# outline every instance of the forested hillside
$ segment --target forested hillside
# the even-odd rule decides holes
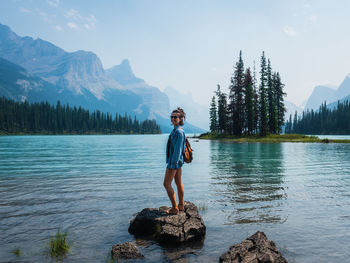
[[[162,133],[155,120],[146,120],[141,122],[134,118],[125,114],[123,115],[116,113],[114,117],[108,113],[104,113],[98,110],[90,113],[89,111],[80,107],[70,107],[69,104],[61,105],[59,100],[55,106],[51,105],[47,102],[35,103],[31,104],[27,102],[18,102],[1,97],[0,100],[0,134],[91,134],[153,134]]]
[[[350,134],[350,102],[346,101],[342,102],[338,101],[337,107],[331,109],[327,108],[326,101],[321,105],[318,111],[311,110],[304,111],[301,117],[298,117],[298,113],[296,111],[294,117],[293,121],[291,114],[289,119],[286,123],[286,133],[320,134]]]

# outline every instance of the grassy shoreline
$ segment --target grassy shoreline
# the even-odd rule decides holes
[[[284,142],[307,143],[350,143],[350,140],[344,139],[321,139],[316,136],[310,136],[299,134],[283,134],[279,135],[271,134],[264,137],[258,136],[259,135],[254,135],[239,137],[232,135],[213,133],[205,133],[207,134],[202,134],[197,138],[201,139],[214,140],[227,141],[239,143],[280,143]]]

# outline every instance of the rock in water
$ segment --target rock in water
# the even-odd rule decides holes
[[[135,245],[129,242],[128,242],[121,244],[117,244],[112,247],[112,257],[114,260],[123,259],[133,259],[144,258],[144,257],[139,251]]]
[[[266,236],[263,232],[258,231],[255,234],[238,244],[231,246],[229,251],[221,255],[220,260],[221,263],[287,263],[287,261],[277,249],[273,241],[268,240]]]
[[[131,220],[129,228],[129,233],[136,235],[150,236],[162,243],[181,243],[199,239],[205,236],[206,228],[202,219],[198,212],[198,208],[192,203],[186,201],[184,207],[184,212],[180,212],[176,215],[167,215],[163,209],[149,208],[145,208],[140,212]]]

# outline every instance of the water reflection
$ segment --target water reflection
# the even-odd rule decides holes
[[[283,186],[283,153],[282,144],[275,144],[245,143],[241,144],[226,142],[218,142],[212,141],[210,145],[211,151],[210,163],[212,178],[211,184],[217,196],[217,202],[221,204],[222,209],[227,215],[228,224],[236,223],[240,224],[245,223],[260,223],[264,222],[271,223],[281,222],[285,221],[287,217],[282,211],[284,202],[287,196]]]
[[[138,237],[135,242],[142,254],[144,254],[146,258],[136,262],[142,262],[146,263],[151,262],[160,262],[183,263],[192,262],[193,258],[197,258],[201,255],[204,244],[204,239],[198,240],[183,244],[176,244],[160,245],[157,241]],[[211,262],[206,260],[205,261],[206,256],[201,256],[201,262]],[[160,249],[162,253],[158,253]]]

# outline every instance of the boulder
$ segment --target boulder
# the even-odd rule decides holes
[[[133,244],[129,242],[127,242],[125,243],[113,245],[111,253],[112,253],[112,257],[114,260],[127,259],[135,259],[144,258],[144,257],[139,251],[137,247]]]
[[[220,260],[221,263],[287,263],[287,261],[277,249],[273,241],[268,240],[266,236],[263,232],[258,231],[253,235],[240,243],[241,244],[236,244],[230,247],[229,251],[221,255]]]
[[[162,207],[158,209],[154,208],[145,208],[140,212],[130,221],[129,232],[137,236],[149,236],[157,240],[161,243],[168,243],[177,244],[195,240],[203,238],[205,236],[206,228],[202,219],[198,212],[198,208],[192,203],[186,201],[184,207],[184,211],[180,212],[176,215],[170,215],[165,213],[166,207]]]

